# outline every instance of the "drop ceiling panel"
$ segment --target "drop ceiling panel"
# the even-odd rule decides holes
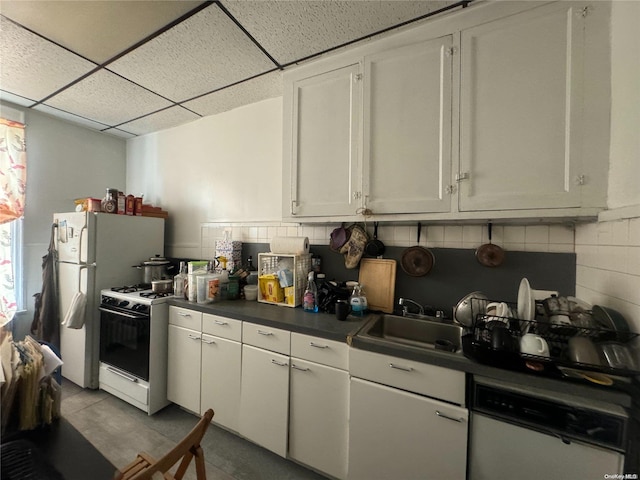
[[[151,41],[109,65],[108,68],[174,101],[183,101],[245,79],[272,69],[274,65],[215,4],[210,6]]]
[[[114,126],[172,105],[172,103],[161,97],[138,86],[131,82],[105,70],[101,70],[79,82],[48,100],[46,104],[53,107],[99,122]]]
[[[212,115],[228,111],[241,106],[282,95],[282,75],[280,71],[276,71],[253,79],[242,83],[233,87],[224,89],[201,97],[191,101],[184,103],[184,106],[204,116]]]
[[[28,29],[36,31],[53,41],[97,63],[102,63],[125,50],[201,4],[200,1],[66,1],[13,1],[2,0],[2,13]]]
[[[33,109],[43,112],[55,117],[70,121],[71,122],[82,125],[89,128],[100,131],[108,127],[107,125],[84,118],[58,109],[49,106],[44,104],[41,104],[34,107]]]
[[[222,4],[280,64],[286,64],[380,31],[424,15],[454,3],[453,1],[337,1],[333,0],[309,1],[273,1],[223,0]]]
[[[184,124],[196,120],[201,117],[193,113],[180,106],[176,106],[147,116],[134,121],[123,124],[118,128],[137,135],[141,135],[158,131]]]
[[[0,16],[0,56],[1,62],[0,85],[3,90],[13,94],[32,99],[40,100],[63,87],[77,78],[89,72],[96,67],[94,64],[49,42]]]

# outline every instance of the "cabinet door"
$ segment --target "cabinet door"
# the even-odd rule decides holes
[[[341,370],[311,362],[291,358],[291,380],[289,428],[289,457],[338,479],[346,478],[347,466],[349,377],[346,371]]]
[[[241,357],[241,344],[238,342],[203,334],[202,339],[201,401],[201,415],[209,408],[213,408],[215,412],[214,422],[234,431],[238,431],[238,421],[240,397]]]
[[[389,387],[358,379],[352,377],[350,395],[349,480],[398,479],[465,479],[466,471],[468,414],[465,409]]]
[[[543,7],[490,22],[462,32],[461,43],[461,123],[460,166],[461,172],[459,205],[461,211],[576,207],[580,205],[581,154],[580,149],[582,92],[583,18],[580,5],[569,2]]]
[[[239,434],[285,458],[287,447],[289,380],[289,357],[243,344],[242,349],[242,365]]]
[[[376,214],[393,213],[445,212],[450,210],[452,196],[445,190],[451,179],[451,120],[452,98],[451,94],[452,66],[451,56],[452,36],[406,46],[365,57],[364,94],[364,180],[365,204]]]
[[[168,332],[167,399],[195,413],[200,413],[200,391],[201,377],[200,373],[201,357],[201,333],[175,325],[168,325]]]
[[[291,160],[290,169],[291,205],[283,213],[287,216],[355,215],[360,202],[359,196],[358,153],[360,102],[360,64],[353,64],[297,81],[293,83]]]

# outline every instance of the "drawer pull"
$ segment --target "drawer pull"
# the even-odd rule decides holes
[[[228,322],[224,321],[216,320],[213,322],[218,325],[228,325]]]
[[[298,367],[297,365],[293,364],[291,364],[291,367],[295,369],[300,371],[304,371],[305,372],[311,370],[308,368]]]
[[[210,340],[202,339],[202,342],[206,344],[214,344],[217,343],[213,340]]]
[[[327,345],[322,345],[315,343],[312,340],[310,343],[310,346],[317,348],[325,349],[330,347]]]
[[[271,363],[276,365],[279,366],[287,366],[289,365],[285,362],[280,362],[272,358]]]
[[[257,330],[257,333],[261,335],[268,336],[270,336],[274,334],[271,332],[266,331],[262,330]]]
[[[179,316],[186,317],[191,317],[191,314],[189,313],[181,312],[177,312]]]
[[[405,367],[396,365],[392,363],[389,363],[389,367],[400,370],[408,372],[412,372],[414,369],[411,367]]]
[[[201,338],[202,337],[198,336],[192,334],[188,334],[188,337],[193,340],[201,340]]]
[[[112,373],[124,378],[132,382],[133,383],[137,383],[138,379],[135,377],[126,374],[110,367],[107,367],[107,370]]]
[[[435,414],[440,417],[460,423],[461,423],[465,420],[462,418],[456,418],[443,414],[439,411],[436,411]]]

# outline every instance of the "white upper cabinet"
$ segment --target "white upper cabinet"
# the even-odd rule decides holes
[[[364,138],[363,175],[364,205],[375,214],[435,212],[446,212],[450,210],[451,196],[445,191],[451,174],[451,94],[452,36],[413,44],[378,53],[365,57],[364,94]]]
[[[584,44],[584,19],[580,5],[570,4],[556,4],[500,19],[463,31],[461,35],[461,118],[459,203],[460,211],[580,207],[581,203],[581,183],[587,180],[582,164],[581,139],[582,81]]]
[[[312,221],[358,220],[365,211],[379,220],[465,220],[593,217],[606,206],[609,135],[609,5],[605,2],[507,2],[475,2],[457,12],[287,71],[284,76],[283,218]]]
[[[290,187],[290,195],[283,195],[285,216],[353,215],[359,203],[358,148],[359,116],[361,93],[361,80],[360,65],[356,63],[295,80],[292,85],[292,97],[289,106],[293,114],[289,128],[292,132],[290,147],[290,176],[282,185]]]

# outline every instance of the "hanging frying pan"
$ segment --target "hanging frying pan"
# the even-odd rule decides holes
[[[505,258],[505,253],[503,249],[497,245],[491,243],[492,235],[492,223],[488,222],[488,235],[489,243],[481,245],[476,251],[475,255],[480,264],[487,267],[496,267],[501,265]]]
[[[365,250],[368,256],[377,257],[383,255],[385,250],[385,244],[377,238],[378,226],[378,222],[374,222],[374,234],[373,239],[369,240],[366,245]]]
[[[421,246],[417,245],[407,248],[403,253],[401,259],[401,266],[405,273],[411,276],[418,277],[426,275],[432,270],[435,260],[433,253],[429,250]],[[419,244],[421,233],[421,223],[418,223],[417,243]]]

